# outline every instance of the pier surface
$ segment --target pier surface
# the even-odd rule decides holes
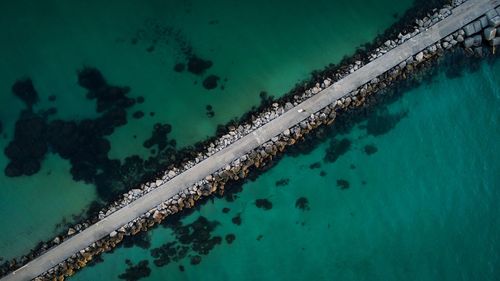
[[[4,277],[0,281],[30,280],[42,274],[83,249],[169,199],[178,193],[211,174],[300,122],[361,86],[384,73],[404,61],[409,57],[415,55],[429,46],[458,30],[500,4],[500,0],[469,0],[453,10],[451,15],[424,31],[371,62],[290,110],[225,148],[124,207],[72,237],[33,260],[17,270]]]

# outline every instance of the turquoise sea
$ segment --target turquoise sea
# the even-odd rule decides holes
[[[223,199],[209,201],[197,210],[182,219],[182,226],[160,227],[103,257],[103,262],[84,269],[75,276],[74,280],[133,280],[138,276],[146,276],[143,280],[461,280],[500,280],[500,210],[499,203],[500,169],[497,160],[500,155],[499,140],[500,64],[498,60],[493,64],[482,62],[474,72],[467,70],[459,77],[446,76],[446,67],[441,66],[431,82],[424,82],[391,103],[385,103],[347,132],[331,135],[309,152],[298,156],[286,156],[271,169],[244,185],[233,202]],[[342,140],[348,140],[351,146],[332,163],[324,160],[328,150]],[[172,257],[166,265],[155,265],[163,258],[152,258],[161,246],[165,257]],[[144,260],[148,261],[148,267],[137,267],[126,275],[128,258],[134,267]],[[201,241],[214,241],[214,248],[204,255],[198,252],[209,247]],[[196,255],[201,257],[200,264],[191,264]],[[188,249],[185,257],[179,253],[185,245]],[[240,216],[241,225],[234,224],[233,218]],[[228,234],[233,236],[230,244],[227,240]]]
[[[334,127],[332,133],[306,151],[285,156],[273,167],[256,178],[233,188],[240,191],[222,198],[214,198],[181,218],[173,218],[154,230],[126,242],[93,266],[88,266],[71,279],[80,280],[311,280],[499,280],[500,256],[499,196],[500,176],[498,140],[500,136],[500,62],[484,62],[465,65],[451,63],[439,66],[431,77],[412,89],[398,89],[395,99],[378,105],[375,111],[348,130]],[[35,109],[57,108],[56,118],[80,119],[96,117],[94,101],[89,101],[77,83],[76,71],[84,66],[96,66],[111,84],[131,86],[131,96],[143,96],[146,100],[128,110],[128,123],[109,136],[111,147],[109,157],[122,159],[131,154],[147,156],[150,152],[141,145],[150,136],[154,122],[168,122],[178,146],[188,145],[213,134],[217,125],[240,115],[259,102],[259,93],[264,90],[275,97],[283,94],[309,73],[354,52],[356,47],[371,40],[391,24],[412,5],[412,1],[315,1],[314,5],[307,1],[234,3],[229,1],[214,1],[208,5],[200,1],[148,1],[122,1],[74,3],[53,0],[38,4],[28,1],[4,4],[5,17],[0,18],[0,24],[12,26],[4,36],[12,39],[1,46],[7,63],[0,65],[0,119],[3,125],[0,147],[5,147],[11,139],[17,117],[23,105],[9,90],[16,79],[26,75],[32,78],[41,99]],[[63,228],[55,226],[79,213],[98,197],[93,185],[72,181],[69,162],[50,152],[43,160],[41,171],[34,176],[10,178],[0,174],[0,223],[1,227],[0,256],[7,258],[24,253],[42,239],[47,239]],[[181,60],[180,41],[189,43],[199,56],[214,61],[204,76],[174,71],[173,66]],[[152,22],[181,30],[183,35],[165,38],[148,29]],[[220,76],[225,89],[206,90],[200,84],[209,73]],[[146,115],[140,119],[131,118],[132,113],[140,108]],[[210,119],[205,108],[212,104],[215,115]],[[8,161],[2,154],[0,166],[4,168]],[[49,95],[57,95],[55,102],[48,101]]]
[[[15,81],[24,77],[31,78],[40,100],[34,107],[35,112],[55,107],[58,111],[48,119],[77,120],[96,118],[96,102],[86,98],[86,90],[78,85],[77,72],[85,67],[96,67],[110,84],[131,87],[130,97],[144,97],[144,102],[127,109],[128,123],[115,129],[114,133],[105,137],[110,143],[109,158],[122,160],[129,155],[150,156],[150,150],[143,147],[143,142],[150,137],[155,123],[169,123],[173,129],[167,138],[176,140],[178,148],[192,144],[214,134],[217,126],[239,116],[260,102],[260,93],[264,91],[277,97],[288,91],[298,82],[308,78],[311,71],[339,61],[344,56],[352,54],[357,47],[372,40],[400,17],[412,4],[411,0],[385,0],[384,5],[375,0],[335,1],[290,1],[285,4],[280,1],[159,1],[66,1],[58,0],[42,1],[20,0],[0,3],[2,34],[0,74],[0,120],[3,128],[0,139],[0,149],[4,150],[13,138],[15,124],[25,104],[13,95],[11,89]],[[0,223],[2,234],[0,241],[0,257],[7,259],[26,253],[41,240],[51,239],[56,234],[66,229],[65,225],[83,216],[90,203],[98,198],[94,184],[73,180],[70,171],[72,164],[55,153],[47,153],[41,162],[41,170],[31,177],[6,177],[3,171],[9,162],[2,152],[0,156],[0,185],[2,189],[0,200]],[[174,71],[174,65],[185,60],[186,45],[202,59],[212,61],[213,66],[201,75]],[[218,75],[220,79],[218,88],[207,91],[201,84],[208,75]],[[144,113],[144,118],[136,119],[132,115],[139,110]],[[214,116],[205,108],[211,105]]]

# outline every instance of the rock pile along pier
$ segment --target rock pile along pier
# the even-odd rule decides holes
[[[99,214],[99,222],[92,224],[80,224],[69,229],[67,235],[55,238],[43,251],[24,260],[21,267],[12,264],[11,271],[0,281],[21,280],[44,280],[63,279],[82,267],[95,256],[114,247],[126,236],[147,230],[168,216],[188,207],[192,207],[198,199],[216,192],[223,192],[225,183],[230,180],[237,180],[246,176],[250,168],[262,166],[288,146],[293,145],[305,135],[320,126],[333,123],[338,113],[367,105],[371,96],[395,82],[406,78],[425,66],[428,62],[455,48],[462,47],[469,53],[480,56],[495,49],[500,43],[500,0],[468,0],[445,6],[428,17],[416,20],[415,31],[401,35],[396,39],[387,41],[368,56],[366,61],[357,61],[303,93],[292,97],[285,104],[275,103],[249,123],[229,128],[229,132],[215,141],[197,156],[180,167],[170,169],[154,182],[146,183],[126,193],[122,199],[113,203]]]

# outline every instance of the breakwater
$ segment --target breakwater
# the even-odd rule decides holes
[[[312,120],[311,121],[307,119],[306,119],[303,127],[301,123],[300,129],[294,128],[291,129],[291,135],[294,135],[289,139],[295,139],[295,135],[298,131],[299,129],[300,133],[307,131],[309,125],[310,125],[315,127],[316,123],[321,123],[320,121]],[[353,103],[352,101],[348,101],[347,97],[345,100],[341,101],[342,106],[338,105],[340,106],[335,107],[335,112],[337,113],[341,112],[341,110],[344,106],[345,103]],[[423,56],[419,58],[423,61],[431,59],[427,57],[428,53],[424,52],[421,56]],[[268,156],[264,156],[267,154],[263,154],[261,149],[259,152],[264,159]],[[367,86],[369,87],[373,87],[371,86],[376,84],[375,83],[372,83]],[[411,63],[411,65],[416,65],[418,66],[420,64],[415,64]],[[413,59],[417,59],[420,57],[418,56],[417,56]],[[315,88],[310,91],[315,92]],[[151,184],[148,188],[154,185],[155,184]],[[271,149],[270,154],[272,154],[272,148],[269,149]],[[252,156],[253,158],[257,158],[257,156]],[[311,94],[315,94],[313,93],[308,93],[308,95]],[[309,110],[309,107],[304,109]],[[317,117],[321,118],[320,114]],[[277,140],[282,142],[282,139]],[[325,87],[327,83],[328,84],[329,83],[325,82]],[[269,154],[268,152],[264,151],[264,153],[268,153]],[[441,45],[445,45],[443,42]],[[359,98],[362,95],[358,95]],[[292,106],[294,103],[296,102],[292,102]],[[279,103],[277,108],[279,109]],[[103,216],[106,216],[105,212]],[[78,228],[76,231],[80,231]],[[288,113],[291,109],[287,111]],[[319,85],[320,88],[322,86],[320,85]],[[312,125],[311,124],[314,122],[314,124]],[[161,215],[161,209],[159,212],[160,212]],[[458,39],[458,35],[456,38]],[[297,100],[298,104],[299,100]],[[276,142],[274,143],[278,143],[280,142]],[[318,87],[318,86],[317,86],[316,91]],[[355,97],[351,98],[354,99],[354,98]],[[350,107],[350,105],[347,106]],[[298,110],[302,108],[297,109]],[[330,114],[326,115],[329,116],[329,115]],[[334,80],[336,79],[331,79]],[[180,207],[180,202],[179,205]],[[154,212],[153,215],[154,217]]]

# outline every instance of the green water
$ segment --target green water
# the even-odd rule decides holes
[[[142,147],[143,141],[150,136],[155,122],[169,122],[173,128],[171,136],[176,139],[179,146],[187,145],[214,134],[216,126],[240,115],[259,102],[259,93],[264,90],[275,97],[283,94],[297,82],[308,77],[310,71],[338,61],[344,56],[352,53],[356,47],[371,40],[396,20],[395,13],[400,15],[413,4],[411,0],[375,0],[299,1],[187,1],[64,1],[60,0],[40,1],[20,0],[0,3],[2,34],[0,74],[0,118],[5,136],[0,137],[0,148],[4,149],[12,137],[15,122],[23,105],[11,92],[11,85],[20,77],[27,76],[32,78],[41,99],[34,110],[56,107],[58,111],[55,118],[79,120],[96,116],[94,102],[86,99],[84,90],[77,85],[76,71],[84,66],[96,66],[111,84],[130,86],[132,96],[145,96],[145,103],[130,110],[128,124],[119,128],[110,136],[111,150],[109,157],[121,159],[132,154],[147,156],[150,152]],[[97,195],[93,186],[73,181],[69,172],[70,164],[55,154],[48,154],[42,163],[42,171],[31,177],[7,178],[2,171],[8,162],[3,153],[0,157],[0,223],[2,235],[0,242],[0,257],[9,258],[25,253],[41,240],[51,238],[94,200]],[[189,43],[198,55],[215,63],[208,72],[227,79],[223,89],[208,91],[201,86],[203,77],[173,71],[173,67],[180,59],[179,48],[171,37],[168,45],[161,41],[156,44],[153,52],[146,51],[156,38],[150,23],[171,27],[179,31],[181,39]],[[145,117],[139,120],[131,118],[132,112],[138,109],[144,111]],[[209,104],[213,106],[216,115],[209,119],[204,108]],[[136,44],[131,43],[138,33],[143,34]],[[48,102],[49,95],[56,95],[56,102]],[[153,118],[148,112],[156,112]]]
[[[125,259],[131,259],[135,263],[145,259],[149,260],[150,275],[142,280],[420,280],[499,280],[500,256],[500,213],[499,204],[500,168],[497,160],[499,156],[500,118],[500,64],[497,60],[493,66],[483,62],[478,71],[452,79],[446,76],[442,69],[434,77],[434,83],[426,83],[405,93],[403,97],[386,107],[389,117],[406,111],[407,115],[384,134],[376,136],[367,134],[366,121],[358,125],[347,134],[337,137],[351,140],[351,149],[332,164],[323,161],[330,140],[325,141],[308,154],[295,157],[286,156],[274,167],[260,176],[256,181],[245,184],[234,202],[218,199],[203,206],[197,211],[183,219],[184,224],[193,221],[200,216],[220,222],[212,236],[234,233],[236,238],[231,245],[224,241],[207,255],[202,255],[201,264],[191,266],[189,257],[162,267],[154,266],[150,253],[151,249],[175,240],[170,228],[158,228],[150,232],[151,246],[148,250],[137,247],[116,249],[114,253],[103,255],[104,262],[86,268],[75,276],[73,280],[120,280],[117,276],[126,270]],[[266,211],[255,206],[255,200],[263,198],[272,202],[272,209]],[[309,210],[301,210],[295,207],[296,199],[306,197],[309,203]],[[241,212],[242,222],[240,226],[233,224],[230,219]],[[349,188],[343,190],[336,184],[339,179],[349,181]],[[376,152],[370,155],[365,152],[366,144],[376,147]],[[280,179],[289,179],[288,186],[275,186]],[[319,161],[322,167],[311,169],[310,165]],[[226,206],[231,211],[225,215],[222,211]],[[184,272],[179,271],[179,265],[186,267]]]

